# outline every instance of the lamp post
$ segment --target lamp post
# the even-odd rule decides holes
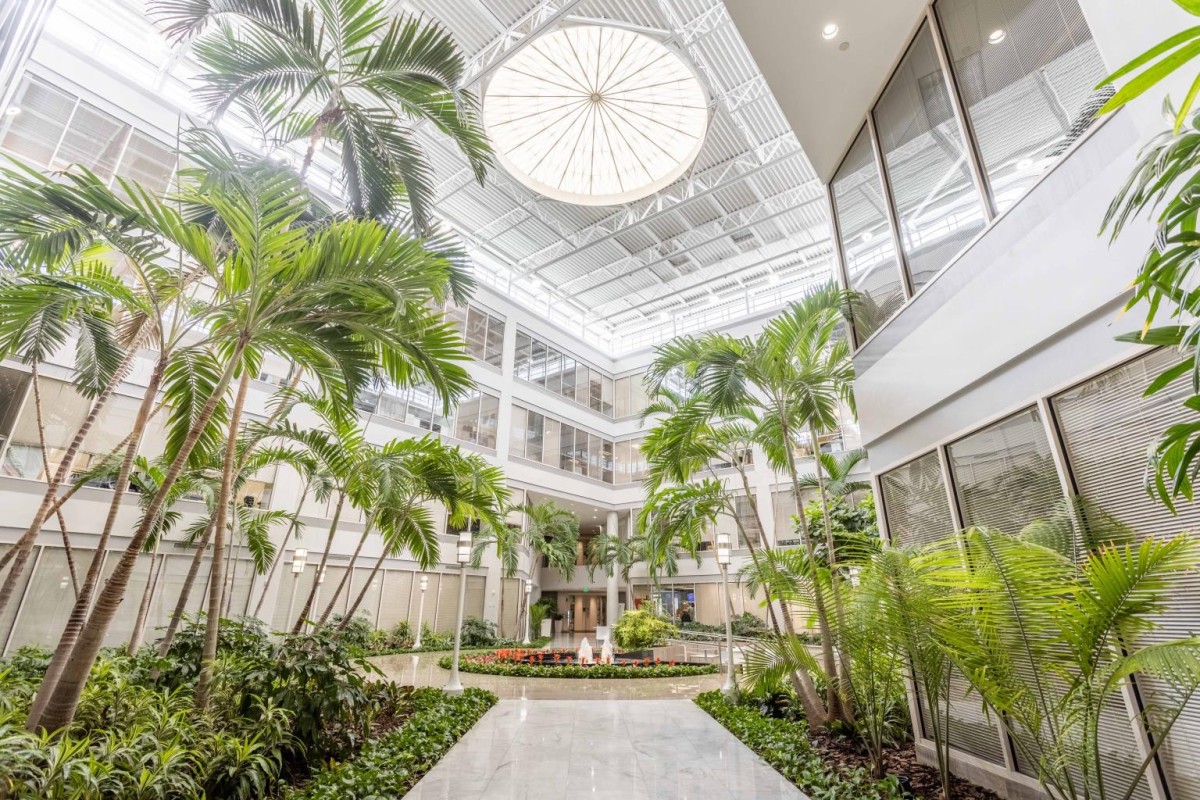
[[[725,597],[725,618],[727,661],[726,680],[721,692],[729,698],[737,694],[737,685],[734,673],[734,654],[732,634],[731,603],[728,575],[728,570],[731,560],[731,541],[728,532],[717,532],[716,539],[717,560],[721,574]]]
[[[297,548],[293,553],[293,558],[291,564],[291,571],[293,578],[288,607],[287,620],[292,620],[292,616],[294,608],[294,602],[299,576],[304,571],[306,564],[307,550],[304,548]]]
[[[459,666],[461,643],[461,631],[465,598],[466,567],[470,560],[471,550],[471,532],[469,528],[461,532],[457,542],[457,558],[459,565],[459,591],[454,638],[454,645],[450,680],[443,690],[448,695],[460,695],[464,692],[459,676]]]
[[[525,634],[522,645],[531,645],[531,609],[530,602],[533,585],[531,579],[526,580],[524,590],[525,594],[526,616]]]
[[[420,597],[416,627],[417,632],[414,644],[414,649],[420,649],[422,645],[423,613],[425,598],[429,580],[427,575],[421,575],[419,582]]]

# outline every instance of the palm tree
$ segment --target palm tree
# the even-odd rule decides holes
[[[616,534],[601,533],[596,535],[589,541],[586,556],[588,565],[589,579],[594,579],[595,570],[601,569],[607,577],[617,576],[626,584],[627,607],[632,607],[633,599],[633,591],[631,572],[635,565],[642,562],[643,552],[640,545],[642,541],[635,537],[625,539]]]
[[[1191,534],[1147,538],[1095,509],[1071,505],[1015,535],[973,527],[922,552],[924,579],[943,590],[936,599],[940,621],[935,630],[937,640],[983,701],[997,712],[1024,762],[1033,766],[1046,793],[1095,800],[1131,797],[1188,702],[1200,688],[1200,638],[1145,635],[1158,630],[1171,601],[1200,559],[1200,542]],[[1149,727],[1153,747],[1141,756],[1132,775],[1106,768],[1101,723],[1109,708],[1120,703],[1121,687],[1138,674],[1168,687],[1169,692],[1156,692],[1153,713],[1142,714],[1138,721]]]
[[[647,375],[653,393],[679,373],[718,415],[751,420],[753,441],[766,453],[769,467],[789,474],[798,509],[802,503],[796,452],[803,440],[818,441],[818,432],[835,429],[841,404],[853,406],[853,367],[849,343],[839,335],[845,330],[841,314],[847,302],[846,294],[831,285],[814,289],[770,322],[757,338],[710,333],[695,337],[680,337],[660,347]],[[824,592],[818,585],[814,608],[822,643],[823,669],[829,675],[838,675],[836,650]],[[850,694],[830,682],[826,689],[826,713],[831,720],[849,720],[841,698]],[[808,558],[815,561],[815,543],[803,514],[799,514],[801,536]],[[821,493],[827,547],[833,552],[833,534],[823,489]],[[838,579],[830,583],[835,616],[841,614]],[[813,462],[819,486],[823,486],[824,472],[820,461]]]
[[[799,484],[802,490],[820,490],[823,483],[825,493],[829,501],[834,505],[845,502],[856,492],[870,491],[871,485],[869,481],[852,479],[853,470],[860,464],[866,461],[867,455],[865,449],[860,448],[839,454],[817,452],[815,460],[820,463],[823,474],[823,479],[812,473],[800,477]]]
[[[521,554],[528,553],[532,571],[543,558],[566,579],[570,579],[576,566],[579,531],[578,517],[572,512],[559,506],[552,499],[537,503],[527,503],[510,507],[508,511],[522,513],[523,527],[511,526],[504,519],[483,524],[474,535],[470,562],[472,567],[479,568],[488,549],[493,547],[501,565],[501,573],[504,578],[514,578],[518,573]],[[521,618],[524,603],[522,594],[518,601],[517,618]],[[503,619],[503,608],[499,617]]]
[[[188,314],[204,337],[174,351],[164,375],[164,400],[169,408],[167,454],[171,463],[142,523],[134,530],[128,547],[99,595],[55,685],[44,683],[38,693],[50,693],[41,718],[30,718],[29,725],[56,729],[70,721],[89,670],[121,601],[136,558],[150,532],[151,525],[195,449],[212,450],[226,429],[236,436],[250,373],[267,352],[284,355],[312,377],[323,393],[351,408],[354,395],[383,369],[401,386],[418,376],[451,397],[470,381],[458,361],[463,358],[459,335],[425,306],[428,301],[445,297],[454,287],[455,264],[401,233],[373,221],[333,220],[314,226],[308,222],[309,196],[295,177],[266,160],[235,155],[216,137],[196,136],[191,160],[201,165],[180,198],[188,219],[208,217],[203,238],[189,238],[187,255],[212,294],[206,306]],[[233,484],[234,448],[226,448],[218,513],[223,515]],[[220,587],[225,523],[219,518],[213,532],[214,582]],[[204,164],[235,165],[218,180],[205,180]],[[241,378],[233,407],[225,405],[225,394],[235,378]],[[219,618],[220,598],[210,598],[210,615]],[[207,680],[202,682],[196,698],[204,704]],[[210,676],[210,657],[201,675]],[[205,642],[210,656],[216,643]]]
[[[305,176],[322,142],[337,142],[350,205],[355,214],[383,218],[394,214],[403,201],[418,232],[432,228],[433,172],[411,126],[425,121],[454,142],[481,183],[491,162],[491,149],[479,123],[477,99],[462,86],[466,61],[450,35],[438,23],[415,17],[389,17],[386,4],[364,0],[274,0],[268,3],[251,0],[154,0],[149,7],[173,39],[182,40],[199,35],[191,50],[204,70],[198,97],[216,118],[235,105],[265,119],[271,135],[282,143],[307,140],[300,174]]]
[[[471,524],[476,520],[490,528],[502,523],[510,492],[502,472],[477,454],[464,452],[458,447],[448,448],[438,438],[428,437],[417,442],[394,442],[383,449],[407,453],[409,479],[397,484],[396,490],[388,494],[387,511],[380,520],[384,548],[359,593],[350,605],[339,628],[343,629],[349,624],[386,558],[395,557],[405,550],[412,553],[423,569],[428,569],[438,562],[440,556],[435,523],[425,503],[440,502],[449,512],[449,520],[455,524]]]

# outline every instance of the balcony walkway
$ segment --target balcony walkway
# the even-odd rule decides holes
[[[806,800],[806,796],[719,725],[690,700],[587,701],[581,700],[501,700],[406,796],[406,800],[546,800],[581,797],[590,800]],[[607,683],[628,683],[632,680],[615,680]]]

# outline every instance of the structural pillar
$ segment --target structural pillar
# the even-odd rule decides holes
[[[619,584],[619,569],[614,567],[612,574],[607,577],[606,586],[606,622],[611,633],[616,624],[619,614],[618,588]],[[607,534],[612,537],[620,537],[620,530],[618,520],[618,512],[614,511],[607,512],[606,529]],[[627,602],[633,602],[629,598]]]

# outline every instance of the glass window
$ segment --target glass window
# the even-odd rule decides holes
[[[498,367],[502,367],[503,346],[505,322],[497,317],[489,316],[487,328],[486,351],[486,363]]]
[[[561,458],[560,447],[562,440],[562,426],[560,422],[552,418],[543,416],[544,431],[542,457],[542,464],[557,467],[561,469],[567,469],[561,465]],[[567,436],[573,436],[573,432]]]
[[[7,368],[0,368],[0,450],[8,439],[25,400],[28,377],[25,373]]]
[[[919,32],[875,108],[874,119],[898,217],[900,239],[915,292],[956,255],[985,224],[981,200],[973,180],[962,132],[954,115],[945,78],[941,70],[930,28],[926,24]]]
[[[0,120],[0,148],[38,166],[48,166],[71,117],[76,101],[75,97],[28,76],[26,76],[12,104],[22,110],[19,114],[10,116],[6,115]]]
[[[514,359],[514,374],[517,378],[528,381],[530,378],[530,354],[531,340],[529,336],[522,331],[518,330],[516,337],[516,341]]]
[[[602,375],[598,372],[592,371],[589,377],[589,398],[590,408],[595,411],[602,411],[602,399],[603,391],[602,387],[603,379]]]
[[[588,446],[588,474],[592,477],[598,479],[602,479],[603,472],[602,468],[603,454],[603,446],[601,437],[593,435],[589,435]]]
[[[1107,73],[1077,0],[938,0],[936,5],[950,55],[998,211],[1013,205],[1068,146],[1087,130],[1110,91],[1093,92]]]
[[[576,361],[570,356],[563,353],[562,360],[561,382],[559,388],[559,393],[564,397],[573,400],[574,396]]]
[[[954,528],[949,501],[937,453],[932,452],[880,476],[884,512],[891,542],[899,547],[929,544],[954,533]]]
[[[531,344],[530,376],[532,381],[538,385],[545,386],[547,370],[546,364],[547,356],[547,348],[543,343],[535,339]]]
[[[404,420],[406,404],[406,395],[393,387],[381,392],[375,413],[397,420]]]
[[[471,305],[468,310],[464,337],[466,341],[468,353],[477,360],[484,361],[486,353],[486,334],[488,315]]]
[[[1032,522],[1053,512],[1064,499],[1041,417],[1035,408],[1018,413],[950,445],[948,451],[952,473],[965,524],[985,526],[1015,535]]]
[[[615,478],[614,482],[617,484],[625,484],[629,483],[629,441],[615,442],[614,448],[615,460]]]
[[[43,415],[43,430],[50,471],[54,471],[91,407],[89,400],[76,392],[72,384],[42,377],[39,381]],[[25,405],[14,426],[5,465],[5,474],[28,478],[43,478],[45,474],[33,397],[30,391]]]
[[[117,171],[118,175],[125,179],[135,181],[148,191],[159,194],[166,192],[175,168],[175,156],[171,149],[139,131],[133,131]]]
[[[132,128],[128,125],[84,102],[79,102],[70,124],[51,165],[54,169],[63,169],[75,164],[85,167],[102,179],[112,178]]]
[[[509,457],[526,457],[526,443],[528,432],[527,427],[527,409],[513,404],[511,413],[509,453]]]
[[[499,398],[485,393],[480,398],[479,433],[478,443],[486,448],[496,449],[497,435]]]
[[[466,442],[479,442],[479,424],[480,396],[460,401],[457,410],[454,437]]]
[[[565,424],[560,424],[559,469],[569,472],[575,472],[575,430],[572,426]]]
[[[602,445],[601,466],[601,479],[605,482],[610,484],[614,482],[613,447],[613,443],[609,441],[605,440]]]
[[[550,391],[557,394],[560,390],[561,386],[562,360],[562,354],[558,351],[552,348],[547,348],[546,369],[546,378],[545,387]]]
[[[1143,489],[1147,454],[1168,426],[1194,421],[1194,413],[1182,404],[1192,395],[1189,377],[1185,375],[1159,393],[1146,397],[1143,391],[1162,371],[1180,361],[1177,352],[1161,348],[1059,395],[1053,400],[1071,470],[1080,495],[1101,502],[1103,509],[1145,537],[1167,537],[1200,529],[1200,504],[1179,503],[1175,515]],[[1193,701],[1185,705],[1159,753],[1173,797],[1200,797],[1200,774],[1194,766],[1200,762],[1200,705]],[[1191,634],[1200,615],[1200,574],[1192,569],[1171,593],[1170,610],[1159,628],[1142,633],[1141,645]],[[1139,674],[1138,688],[1146,708],[1176,706],[1181,698],[1166,684]]]
[[[879,171],[868,132],[864,126],[832,180],[831,192],[837,215],[842,248],[850,288],[861,294],[852,314],[855,334],[860,344],[897,311],[904,302],[904,292],[886,208]]]
[[[613,379],[606,376],[603,379],[601,407],[601,413],[611,417],[613,415],[614,385]]]
[[[590,369],[582,363],[577,363],[576,367],[574,399],[576,403],[585,407],[589,407],[589,381]]]

